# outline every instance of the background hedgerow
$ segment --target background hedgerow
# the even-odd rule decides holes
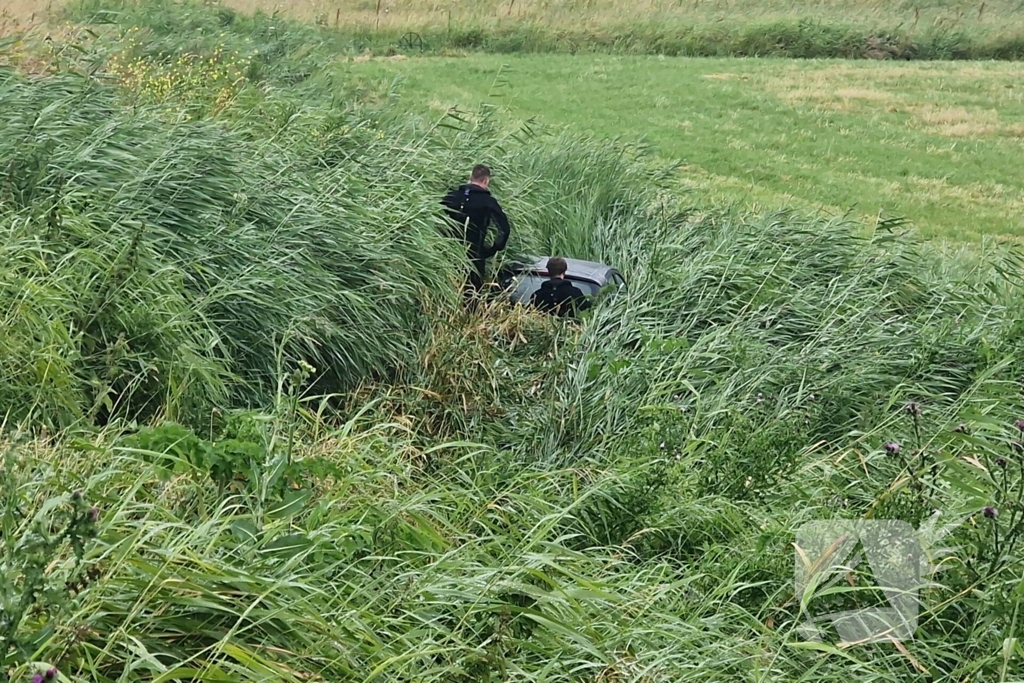
[[[190,2],[184,18],[176,0],[74,0],[67,11],[76,19],[129,25],[142,24],[168,37],[182,18],[195,39],[203,40],[228,27],[250,33],[255,41],[267,41],[269,53],[305,55],[326,43],[335,51],[440,53],[450,49],[506,53],[576,53],[657,54],[669,56],[893,59],[897,60],[976,59],[1018,60],[1024,57],[1024,32],[1019,23],[1019,7],[1011,0],[992,0],[982,3],[953,2],[883,3],[772,3],[711,0],[697,3],[653,2],[637,9],[615,1],[600,3],[534,1],[490,2],[335,2],[316,0],[283,5],[255,0],[235,0],[210,11]],[[295,29],[288,18],[314,19]]]
[[[294,35],[233,85],[228,106],[219,106],[220,86],[142,92],[160,77],[183,84],[219,54],[250,58],[235,33],[217,39],[205,30],[226,16],[216,7],[156,5],[162,29],[101,31],[47,78],[0,70],[0,227],[2,231],[0,406],[12,428],[3,443],[4,620],[6,676],[23,681],[54,668],[66,680],[582,681],[774,680],[797,681],[1009,680],[1020,668],[1021,488],[1024,484],[1021,254],[1012,249],[945,251],[918,242],[890,220],[867,236],[846,220],[695,210],[644,150],[526,125],[508,129],[487,110],[431,121],[405,113],[383,84],[321,72]],[[843,571],[840,584],[795,595],[793,537],[804,522],[824,518],[895,518],[928,530],[935,511],[960,525],[929,549],[946,570],[930,578],[914,641],[849,648],[807,643],[797,632],[809,614],[879,605],[870,570]],[[630,288],[573,324],[492,303],[471,314],[461,307],[459,253],[438,231],[440,193],[478,159],[494,165],[496,188],[516,223],[509,253],[564,253],[616,263]],[[96,506],[88,541],[78,549],[51,543],[29,564],[16,543],[66,513],[71,499]],[[42,610],[10,609],[30,573],[52,590]]]

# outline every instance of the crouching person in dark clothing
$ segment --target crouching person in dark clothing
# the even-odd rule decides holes
[[[464,242],[471,269],[464,291],[468,300],[479,293],[483,286],[487,259],[506,248],[510,234],[510,223],[503,209],[489,191],[491,173],[488,167],[482,164],[473,167],[469,182],[449,191],[441,201],[451,222],[452,236]],[[493,219],[499,233],[492,245],[487,244],[488,229]]]
[[[532,305],[543,311],[560,316],[570,316],[590,308],[591,304],[582,291],[565,278],[567,267],[566,261],[560,257],[553,257],[548,260],[547,269],[550,279],[542,284],[540,288],[533,294],[531,301]]]

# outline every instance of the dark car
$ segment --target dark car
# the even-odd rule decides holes
[[[518,262],[505,265],[499,273],[498,280],[501,288],[514,303],[529,305],[532,296],[548,278],[546,267],[548,257],[531,257]],[[580,289],[590,299],[604,290],[611,296],[625,289],[626,283],[620,272],[613,267],[602,263],[566,258],[567,270],[565,277]]]

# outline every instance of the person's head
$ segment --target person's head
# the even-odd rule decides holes
[[[478,164],[473,167],[470,178],[470,182],[485,188],[489,186],[491,172],[488,166],[482,164]]]
[[[563,279],[567,271],[567,264],[564,258],[558,257],[552,257],[547,262],[547,271],[550,277],[554,279]]]

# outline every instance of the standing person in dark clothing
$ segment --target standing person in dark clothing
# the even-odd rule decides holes
[[[589,309],[591,304],[582,291],[565,278],[567,267],[566,261],[560,257],[553,257],[548,260],[546,267],[549,277],[533,295],[531,299],[531,304],[543,311],[561,316],[569,315]]]
[[[465,293],[469,296],[479,292],[483,286],[486,260],[505,248],[510,234],[510,224],[502,208],[489,191],[491,172],[486,165],[475,165],[472,170],[469,182],[449,191],[441,201],[450,219],[458,226],[453,236],[464,241],[472,268]],[[486,246],[488,228],[492,219],[497,224],[498,234],[493,244]]]

